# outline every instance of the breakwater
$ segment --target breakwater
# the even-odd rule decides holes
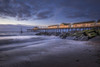
[[[35,35],[43,35],[50,36],[55,35],[53,36],[58,36],[63,39],[67,39],[76,40],[86,41],[93,38],[97,36],[100,36],[100,29],[92,29],[88,30],[78,31],[64,32],[40,32]]]

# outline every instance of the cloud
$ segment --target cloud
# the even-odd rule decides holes
[[[99,5],[100,1],[100,0],[65,0],[67,1],[62,1],[60,4],[61,7],[64,7],[63,12],[64,16],[67,18],[84,18],[95,19],[99,19],[100,17],[100,7],[99,9],[100,3]]]
[[[98,19],[100,16],[100,7],[99,9],[100,3],[99,5],[100,1],[100,0],[0,0],[0,17],[4,18],[9,17],[13,17],[17,19],[18,20],[31,20],[29,19],[36,20],[42,20],[47,19],[53,17],[54,17],[55,13],[57,12],[54,12],[58,9],[62,8],[62,10],[63,11],[59,12],[60,13],[58,17],[62,17],[60,15],[62,14],[63,17],[70,18],[80,18],[82,17],[92,19]]]
[[[36,19],[32,16],[35,16],[36,14],[38,20],[39,19],[45,19],[51,17],[52,12],[51,14],[52,11],[49,9],[53,8],[48,5],[43,5],[47,3],[45,2],[40,1],[42,0],[0,0],[0,14],[1,18],[2,16],[17,17],[18,20],[28,20],[30,18]],[[51,11],[43,11],[45,12],[41,11],[44,10],[47,9]]]
[[[43,11],[38,13],[37,12],[35,19],[44,19],[52,17],[53,15],[52,11]]]

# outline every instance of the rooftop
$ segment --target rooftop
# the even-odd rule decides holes
[[[47,27],[54,26],[59,26],[57,25],[51,25]]]
[[[60,24],[68,25],[71,23],[62,23]]]

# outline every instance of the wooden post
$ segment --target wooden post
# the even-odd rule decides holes
[[[57,27],[56,29],[56,34],[57,32]]]
[[[66,28],[66,32],[68,32],[67,29],[69,28]]]
[[[68,27],[68,31],[69,33],[69,29]]]
[[[62,33],[62,29],[60,29],[61,34]]]
[[[65,27],[65,32],[67,32],[67,29]]]
[[[73,32],[73,27],[72,30]]]
[[[59,28],[59,32],[61,33],[61,28]]]

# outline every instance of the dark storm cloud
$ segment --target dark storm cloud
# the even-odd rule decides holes
[[[50,9],[52,9],[52,7],[48,5],[45,4],[48,4],[44,1],[43,3],[42,0],[0,0],[0,15],[1,17],[4,16],[17,17],[19,21],[20,20],[26,20],[30,18],[33,19],[43,19],[48,18],[54,16],[52,15],[53,13],[51,12],[54,12]],[[35,15],[37,18],[34,18]],[[51,11],[46,11],[49,10]]]
[[[52,17],[53,15],[51,11],[42,11],[44,12],[40,12],[37,14],[35,19],[44,19]]]
[[[56,9],[62,9],[62,11],[58,13],[61,14],[67,18],[79,18],[83,17],[92,19],[96,19],[100,18],[100,7],[99,9],[100,4],[100,0],[0,0],[0,16],[4,18],[6,18],[6,16],[18,18],[16,19],[21,20],[27,20],[29,19],[38,20],[50,18],[56,15],[54,14],[57,12],[54,12],[58,10]],[[60,15],[59,17],[61,17]]]

